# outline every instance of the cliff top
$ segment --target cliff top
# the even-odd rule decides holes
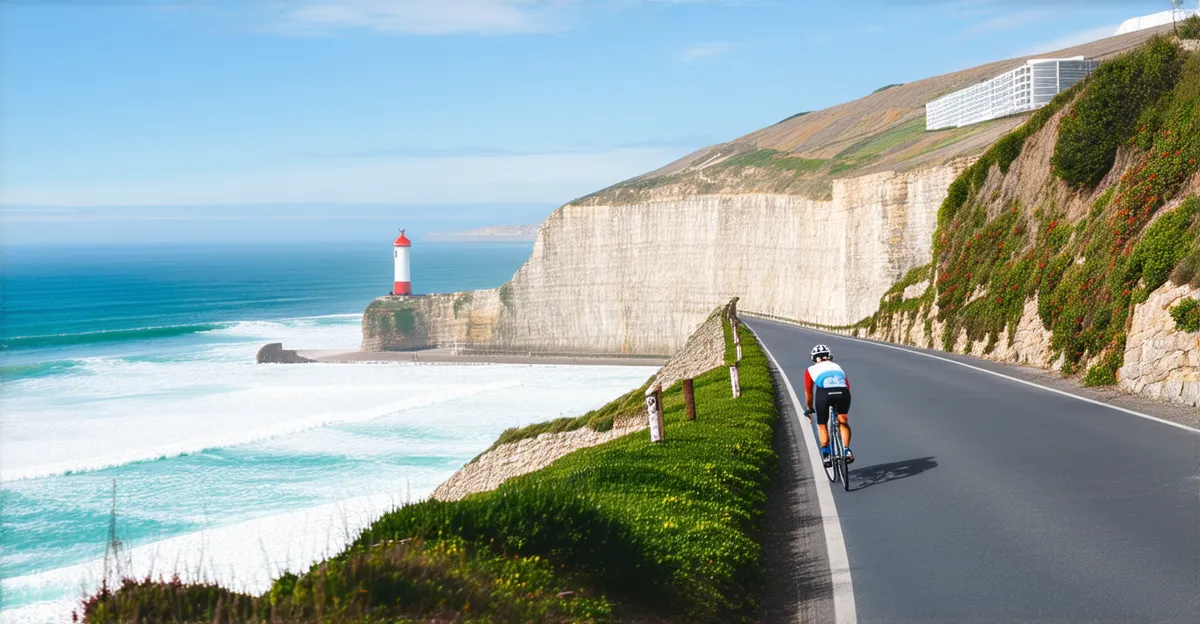
[[[1032,58],[1084,56],[1090,59],[1108,59],[1141,44],[1154,35],[1171,29],[1167,26],[1112,37],[1050,53],[1005,60],[901,85],[889,85],[863,98],[815,112],[801,113],[737,139],[699,150],[661,168],[573,201],[577,205],[624,203],[697,194],[763,192],[799,194],[817,199],[829,199],[834,179],[891,170],[898,171],[941,164],[958,157],[975,156],[1028,119],[1028,113],[961,128],[926,132],[924,106],[930,101],[1015,68]]]

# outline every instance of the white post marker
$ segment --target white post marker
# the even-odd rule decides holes
[[[738,366],[736,363],[730,367],[730,373],[733,398],[740,398],[740,387]]]
[[[736,358],[738,362],[740,362],[742,358],[742,348],[740,343],[738,343],[734,346],[736,346]]]
[[[645,392],[645,400],[647,408],[651,438],[651,442],[660,442],[663,438],[664,428],[662,408],[662,389],[660,384],[656,383]]]

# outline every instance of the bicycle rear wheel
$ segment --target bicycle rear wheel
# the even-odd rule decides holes
[[[824,469],[827,477],[831,483],[837,483],[838,473],[835,465],[831,462],[830,466],[825,466]],[[814,424],[815,434],[817,441],[817,451],[819,457],[820,455],[819,428],[819,424]],[[813,423],[818,422],[815,414],[814,413]]]
[[[830,406],[827,423],[827,431],[831,453],[831,468],[826,470],[832,470],[833,476],[830,478],[831,482],[836,483],[841,479],[842,471],[839,465],[843,460],[843,453],[842,442],[840,434],[840,428],[837,421],[835,408]]]
[[[836,439],[836,448],[834,462],[834,467],[838,473],[838,478],[842,483],[846,491],[850,491],[850,486],[848,476],[848,465],[846,461],[846,454],[840,430],[840,423],[835,409],[830,407],[830,423],[833,425],[831,433],[831,439]]]

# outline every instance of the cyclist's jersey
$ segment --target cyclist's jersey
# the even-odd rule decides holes
[[[849,383],[846,374],[840,366],[831,361],[827,360],[811,365],[805,372],[805,385],[806,395],[811,397],[815,388],[831,389],[842,388],[849,390]]]

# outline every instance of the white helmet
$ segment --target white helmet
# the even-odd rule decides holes
[[[833,358],[832,354],[828,346],[822,344],[818,344],[811,350],[810,355],[813,362],[817,362],[818,358],[824,357],[832,360]]]

